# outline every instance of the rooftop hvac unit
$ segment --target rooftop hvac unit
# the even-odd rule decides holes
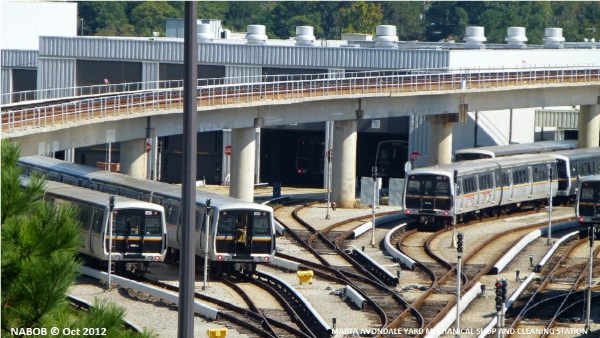
[[[313,31],[314,33],[314,28],[311,26],[297,26],[296,29],[296,35],[295,37],[296,45],[306,46],[310,46],[314,45],[315,37]]]
[[[396,47],[398,39],[396,32],[396,26],[390,25],[380,25],[376,27],[376,33],[374,47],[379,48],[392,48]]]
[[[471,48],[484,48],[484,42],[488,40],[486,38],[484,35],[484,27],[478,26],[466,26],[466,32],[464,40],[466,43],[466,47]]]
[[[508,46],[512,48],[525,48],[525,42],[529,41],[525,34],[525,27],[509,27],[507,30],[507,36],[505,40]]]
[[[563,48],[564,46],[565,39],[563,36],[563,29],[561,28],[546,28],[545,31],[544,43],[544,48]]]
[[[263,25],[249,25],[247,26],[247,30],[246,39],[248,44],[265,44],[268,38],[266,34],[266,27]]]

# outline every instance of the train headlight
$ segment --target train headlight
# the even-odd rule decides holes
[[[122,259],[121,255],[119,254],[112,254],[112,259],[116,261],[118,261]]]
[[[223,261],[223,256],[222,255],[218,255],[217,258],[218,261]]]
[[[405,212],[405,214],[411,214],[411,213],[410,209],[406,209]]]
[[[582,222],[584,222],[584,218],[582,217],[580,217],[579,221]]]
[[[154,259],[156,261],[160,261],[161,260],[161,256],[155,256]]]
[[[448,211],[444,211],[444,216],[448,216],[449,214],[449,212]]]
[[[264,259],[265,262],[269,262],[270,261],[270,257],[269,256],[265,256]]]

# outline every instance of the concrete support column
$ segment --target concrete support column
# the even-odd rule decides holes
[[[579,131],[579,148],[587,148],[598,147],[600,142],[600,103],[595,105],[582,105],[580,108],[578,123]]]
[[[438,165],[451,163],[452,155],[452,130],[453,124],[452,117],[448,117],[445,115],[437,115],[429,118],[430,126],[429,160],[429,165]]]
[[[333,133],[333,151],[332,174],[332,199],[340,208],[353,208],[355,204],[356,174],[357,129],[357,124],[356,120],[346,120],[344,121],[335,121]]]
[[[255,154],[256,150],[255,145],[255,128],[245,128],[233,129],[231,134],[232,138],[231,170],[230,181],[230,191],[229,196],[247,201],[252,202],[254,197],[254,182]]]
[[[146,143],[146,139],[135,139],[137,140],[125,141],[120,142],[120,172],[129,175],[133,177],[145,179],[146,177],[147,162]]]

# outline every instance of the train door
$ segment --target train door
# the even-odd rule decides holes
[[[116,212],[113,221],[114,224],[113,229],[113,242],[114,250],[126,254],[132,254],[134,255],[143,253],[144,231],[142,221],[143,218],[138,214],[134,214],[131,210],[125,209],[121,209]]]
[[[108,252],[108,226],[107,228],[108,220],[108,208],[106,209],[93,208],[93,212],[91,230],[91,251],[94,252],[96,257],[100,257],[103,252]]]
[[[206,251],[207,238],[207,234],[205,224],[205,209],[197,207],[196,212],[196,219],[195,234],[194,239],[195,237],[195,253],[198,255],[204,256]],[[210,249],[210,243],[209,246]]]
[[[83,240],[82,247],[84,252],[88,253],[92,252],[92,233],[91,228],[92,224],[93,208],[82,204],[79,208],[79,217],[78,217],[82,224],[82,228]]]
[[[512,199],[512,187],[511,180],[512,174],[511,169],[502,169],[501,172],[501,198],[500,205],[504,205],[509,204],[511,199]]]

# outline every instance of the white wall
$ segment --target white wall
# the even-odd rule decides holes
[[[11,2],[1,1],[0,6],[0,49],[39,50],[39,36],[76,36],[78,27],[77,16],[77,4],[64,2]]]

